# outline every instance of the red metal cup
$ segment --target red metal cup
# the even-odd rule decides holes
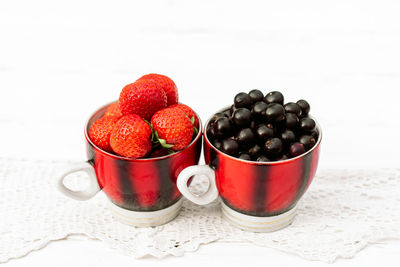
[[[244,230],[263,232],[273,231],[285,227],[293,221],[296,205],[311,183],[317,170],[322,132],[317,122],[318,139],[314,147],[302,155],[282,161],[270,162],[261,162],[249,161],[230,156],[215,148],[204,132],[204,154],[206,165],[189,167],[180,173],[177,183],[179,189],[186,198],[198,204],[207,204],[220,196],[223,214],[226,219]],[[210,184],[208,191],[200,196],[193,195],[187,188],[187,181],[195,174],[202,174],[208,177]],[[205,126],[207,130],[209,120]]]
[[[84,131],[86,142],[88,161],[78,164],[60,175],[58,187],[61,192],[70,197],[79,200],[86,200],[92,198],[98,191],[102,190],[110,200],[112,213],[117,219],[127,224],[138,226],[151,226],[163,224],[174,218],[179,212],[181,205],[181,195],[176,185],[177,176],[184,169],[189,166],[198,164],[201,151],[202,138],[200,121],[199,132],[193,141],[184,149],[174,154],[155,158],[133,159],[112,154],[102,150],[92,143],[88,136],[88,132],[92,123],[103,116],[108,105],[98,110],[91,116],[86,125]],[[64,185],[63,180],[67,175],[78,171],[83,171],[87,173],[91,182],[87,189],[77,192],[71,190]]]

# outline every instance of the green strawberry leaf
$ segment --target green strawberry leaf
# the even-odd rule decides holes
[[[197,135],[198,134],[198,130],[194,125],[193,128],[194,135]]]
[[[194,114],[190,119],[191,123],[194,124],[195,123],[195,119]]]
[[[161,144],[162,147],[168,149],[174,146],[174,145],[169,144],[168,145],[164,139],[158,139],[160,144]]]
[[[175,145],[169,144],[168,143],[167,145],[166,140],[159,138],[157,131],[154,131],[154,135],[155,139],[151,141],[155,144],[157,144],[161,145],[162,148],[168,149],[174,146]]]

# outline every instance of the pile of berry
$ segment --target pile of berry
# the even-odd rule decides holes
[[[315,121],[308,116],[310,109],[308,102],[304,100],[300,100],[295,103],[291,102],[284,104],[284,97],[281,92],[276,91],[270,92],[264,96],[260,90],[255,89],[247,93],[241,92],[234,97],[234,103],[231,108],[219,113],[215,113],[208,125],[206,133],[208,138],[216,148],[229,155],[243,159],[263,162],[284,160],[301,155],[310,149],[315,145],[318,138],[318,134]]]
[[[88,134],[91,141],[99,148],[110,153],[114,153],[124,157],[134,158],[157,157],[173,153],[183,149],[190,144],[192,140],[198,133],[199,121],[194,111],[186,105],[178,103],[178,93],[177,88],[173,80],[166,76],[158,74],[149,74],[142,77],[133,83],[126,85],[122,90],[118,101],[108,106],[103,117],[95,121],[91,126]]]

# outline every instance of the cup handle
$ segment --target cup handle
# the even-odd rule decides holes
[[[195,166],[190,166],[181,171],[177,179],[177,186],[180,191],[186,198],[195,203],[199,205],[205,205],[210,203],[218,198],[219,193],[216,185],[215,176],[214,170],[207,165],[193,165]],[[199,196],[195,195],[191,193],[188,187],[188,181],[192,176],[201,174],[205,175],[209,181],[209,187],[206,192]]]
[[[87,200],[95,196],[97,192],[101,190],[98,184],[96,176],[95,171],[92,165],[87,162],[83,162],[77,164],[73,166],[68,170],[67,170],[60,175],[57,180],[57,187],[59,191],[65,195],[73,199],[82,201]],[[86,172],[89,177],[89,184],[87,188],[83,190],[79,191],[74,191],[70,189],[63,183],[66,176],[75,172],[79,172],[80,171]]]

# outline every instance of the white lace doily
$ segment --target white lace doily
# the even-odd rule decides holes
[[[41,248],[53,240],[63,239],[72,234],[83,234],[91,238],[104,241],[112,248],[122,253],[136,257],[147,255],[162,257],[168,255],[181,255],[187,251],[195,251],[200,245],[216,241],[246,242],[277,249],[312,260],[332,262],[339,257],[350,258],[367,245],[383,239],[400,239],[400,170],[356,171],[339,170],[319,171],[312,185],[298,205],[298,214],[291,226],[273,233],[250,233],[239,230],[222,219],[219,204],[216,202],[204,207],[198,206],[185,200],[182,211],[176,219],[163,226],[151,228],[137,228],[124,225],[114,220],[107,208],[105,196],[100,194],[85,203],[69,199],[59,193],[54,186],[55,179],[60,172],[71,163],[61,162],[23,160],[0,158],[0,263],[23,256],[34,250]],[[83,177],[69,177],[72,186],[82,186]],[[193,190],[200,190],[205,185],[198,182]]]

